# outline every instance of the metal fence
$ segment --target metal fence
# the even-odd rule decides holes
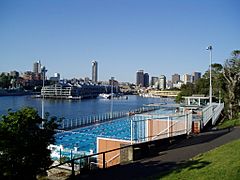
[[[68,130],[73,129],[81,127],[86,126],[93,124],[105,122],[115,119],[119,119],[120,118],[129,116],[141,113],[152,111],[159,109],[161,108],[158,106],[154,106],[156,107],[143,107],[133,110],[129,111],[111,112],[95,115],[84,116],[77,118],[67,119],[63,119],[61,123],[59,124],[59,128],[57,129]]]
[[[187,134],[191,133],[192,129],[192,125],[193,117],[192,112],[188,112],[190,113],[175,115],[170,116],[154,115],[139,115],[131,117],[131,142],[134,143],[146,142],[146,141],[158,139],[167,138],[180,135],[183,134]]]

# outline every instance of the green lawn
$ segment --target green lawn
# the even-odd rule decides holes
[[[221,129],[229,127],[238,126],[240,126],[240,118],[236,118],[238,119],[226,120],[218,125],[218,128]]]
[[[235,180],[240,179],[240,140],[237,140],[217,148],[201,155],[197,156],[177,169],[154,178],[153,179],[173,180],[176,179],[186,179],[186,180],[190,179],[199,180],[197,179],[203,180],[208,179],[212,180],[219,179],[223,180],[227,179]]]

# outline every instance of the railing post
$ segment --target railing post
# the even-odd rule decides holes
[[[74,163],[74,160],[72,158],[71,163],[72,170],[71,174],[72,172],[71,176],[74,177],[75,177]]]
[[[61,156],[61,147],[60,149],[60,157],[59,162],[62,163]]]
[[[130,118],[131,128],[131,144],[133,144],[133,122],[132,118]]]
[[[103,152],[103,169],[107,168],[106,167],[105,160],[105,152]]]
[[[79,172],[81,172],[81,160],[83,159],[79,159]]]
[[[184,115],[185,121],[185,126],[186,134],[188,131],[188,126],[187,128],[188,118],[188,114],[186,114]]]
[[[168,123],[167,121],[168,125],[167,124],[168,127],[168,137],[170,137],[170,117],[168,115]]]

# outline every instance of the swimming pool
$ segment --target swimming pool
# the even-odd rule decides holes
[[[131,116],[129,117],[125,117],[107,122],[99,124],[95,124],[90,126],[84,127],[77,129],[69,131],[67,131],[55,134],[55,138],[56,140],[55,145],[61,146],[65,149],[72,149],[70,150],[78,149],[76,150],[80,152],[84,152],[87,154],[91,151],[92,153],[96,153],[96,145],[97,137],[113,138],[115,139],[130,140],[131,138],[131,124],[130,120]],[[160,109],[152,112],[152,114],[170,114],[174,112],[174,108],[162,108]],[[144,133],[144,130],[142,130],[142,124],[141,124],[134,128],[135,129],[140,129],[140,131],[136,131],[136,133]],[[139,134],[136,134],[136,136],[140,137]]]

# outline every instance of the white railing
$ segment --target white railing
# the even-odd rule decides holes
[[[68,130],[77,128],[85,126],[92,124],[100,123],[108,121],[114,119],[116,119],[124,117],[128,117],[131,113],[134,114],[146,112],[156,110],[160,108],[158,107],[142,107],[137,109],[130,111],[132,112],[127,111],[115,112],[110,112],[102,114],[93,115],[78,117],[80,118],[75,118],[63,119],[63,120],[59,125],[59,129]]]
[[[209,121],[211,119],[213,115],[213,104],[211,107],[210,105],[206,107],[202,110],[202,115],[203,125],[205,126]]]
[[[217,103],[213,103],[212,106],[208,106],[202,110],[203,125],[205,126],[209,121],[210,120],[212,119],[212,125],[216,125],[215,124],[219,117],[224,107],[224,103],[219,104]]]
[[[214,110],[212,120],[212,125],[216,125],[215,124],[219,117],[221,113],[224,108],[224,103],[222,103],[218,105]]]

